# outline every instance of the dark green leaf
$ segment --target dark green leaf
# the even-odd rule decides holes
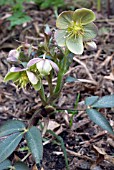
[[[85,100],[85,102],[86,106],[90,106],[96,102],[97,101],[99,97],[97,96],[90,96],[92,97],[87,97]]]
[[[94,109],[88,109],[86,110],[88,115],[92,121],[98,125],[105,130],[106,130],[110,133],[114,135],[114,134],[113,130],[108,121],[103,115],[96,110]]]
[[[18,170],[29,170],[28,166],[24,163],[22,162],[18,162],[14,164],[15,169]]]
[[[0,137],[6,136],[11,134],[14,133],[21,131],[24,131],[25,127],[24,123],[18,120],[10,120],[8,121],[3,125],[0,127]]]
[[[7,159],[1,163],[0,164],[0,170],[2,170],[9,169],[7,168],[11,166],[11,162]]]
[[[42,137],[39,129],[38,128],[33,126],[33,127],[30,128],[28,132],[27,132],[25,137],[27,141],[28,146],[35,160],[35,161],[37,165],[38,163],[39,167],[42,160],[43,154],[43,150]]]
[[[0,163],[4,161],[4,160],[11,155],[9,154],[13,154],[12,153],[16,148],[21,140],[23,136],[23,133],[19,132],[18,132],[14,134],[12,134],[1,141],[0,142]]]
[[[109,108],[114,107],[114,95],[108,95],[106,96],[105,96],[100,99],[92,105],[92,107],[97,108]]]

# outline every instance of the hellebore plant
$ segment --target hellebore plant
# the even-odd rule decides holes
[[[5,82],[12,80],[17,86],[21,88],[25,88],[30,83],[39,94],[39,96],[42,102],[42,106],[39,110],[39,112],[35,112],[26,127],[21,121],[15,121],[13,124],[13,120],[7,123],[0,128],[0,137],[2,137],[2,145],[0,142],[0,148],[5,148],[5,145],[8,145],[8,149],[3,151],[0,155],[0,166],[5,160],[15,149],[19,143],[23,136],[25,137],[28,146],[34,158],[37,168],[41,165],[43,154],[43,150],[42,139],[41,134],[38,128],[34,126],[34,119],[36,119],[39,113],[42,113],[42,110],[46,112],[46,116],[49,113],[56,112],[56,106],[55,101],[59,98],[63,84],[64,86],[63,78],[65,74],[73,60],[73,56],[77,54],[79,55],[83,53],[85,47],[90,50],[96,49],[96,45],[93,40],[97,34],[97,28],[93,22],[95,19],[95,15],[93,11],[88,9],[83,8],[72,11],[66,11],[61,13],[58,17],[56,23],[57,29],[54,35],[55,41],[54,41],[51,30],[47,24],[44,34],[45,38],[43,43],[39,44],[38,48],[31,46],[33,45],[23,44],[16,49],[9,52],[8,61],[13,64],[13,66],[6,75],[4,79]],[[85,101],[86,111],[89,116],[91,120],[113,135],[114,133],[112,128],[109,123],[103,115],[99,113],[98,108],[103,108],[107,107],[109,108],[114,107],[114,95],[108,95],[110,96],[105,96],[100,99],[96,96],[87,97]],[[58,140],[62,141],[62,144],[61,144],[65,157],[67,169],[68,169],[68,162],[62,139],[61,140],[59,136]],[[45,91],[44,80],[46,80],[49,88],[49,95],[47,96]],[[53,84],[53,78],[57,77],[57,82]],[[13,141],[12,146],[7,144]],[[50,133],[57,137],[57,135],[54,135],[54,131]],[[26,55],[24,52],[26,46]],[[6,138],[5,142],[3,137]],[[44,127],[45,130],[45,124]]]

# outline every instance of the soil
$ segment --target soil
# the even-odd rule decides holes
[[[84,101],[86,97],[93,95],[97,95],[101,97],[105,95],[114,94],[114,16],[110,15],[108,19],[106,9],[102,12],[98,13],[93,5],[92,7],[96,15],[96,19],[95,23],[98,27],[98,35],[95,40],[97,45],[97,50],[93,51],[85,51],[82,56],[76,56],[76,60],[74,59],[72,64],[64,79],[71,76],[82,80],[70,83],[66,82],[61,93],[61,95],[57,103],[59,109],[56,115],[48,117],[53,126],[52,129],[55,133],[62,137],[66,148],[70,170],[114,170],[114,137],[93,123],[88,117],[84,109]],[[4,77],[11,66],[7,61],[8,52],[12,49],[17,48],[20,44],[20,42],[26,42],[31,43],[35,46],[43,40],[43,32],[44,26],[47,22],[51,28],[56,28],[56,21],[53,9],[40,10],[35,4],[26,4],[26,11],[32,18],[31,22],[20,25],[10,30],[8,28],[10,23],[2,17],[9,15],[9,6],[2,6],[0,9],[1,16],[0,23],[0,126],[8,119],[19,119],[27,122],[34,112],[42,105],[37,92],[32,88],[28,86],[26,90],[17,88],[12,82],[4,83]],[[65,161],[60,142],[47,133],[44,137],[48,142],[44,144],[44,153],[42,165],[44,170],[66,170]],[[114,108],[111,109],[100,109],[100,111],[109,121],[114,130]],[[69,114],[67,109],[74,109],[76,97],[80,93],[80,99],[78,105],[78,113],[73,118],[73,123],[70,128],[69,121],[72,114]],[[10,156],[10,160],[14,161],[16,156],[21,159],[25,156],[25,153],[20,153],[18,149]],[[35,169],[34,163],[31,156],[26,159],[26,162],[30,168]],[[26,144],[23,140],[20,146]],[[38,119],[42,121],[44,119],[40,118]],[[61,12],[62,8],[58,10]],[[44,117],[46,119],[45,114]]]

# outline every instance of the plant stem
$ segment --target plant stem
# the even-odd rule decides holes
[[[58,75],[57,84],[54,92],[56,93],[60,93],[62,86],[63,81],[63,77],[66,71],[67,65],[66,67],[67,61],[67,57],[69,52],[68,49],[66,49],[64,54],[63,61],[61,61],[60,69]]]
[[[36,120],[37,116],[38,115],[41,113],[42,109],[40,107],[40,109],[35,111],[35,112],[30,119],[28,125],[29,129],[32,125],[33,127],[34,121],[35,118]]]
[[[58,76],[56,88],[55,87],[54,93],[59,93],[61,91],[62,85],[63,75],[64,74],[60,72],[62,71],[59,71]]]
[[[40,96],[40,98],[44,107],[45,106],[47,105],[46,98],[44,90],[43,84],[41,84],[41,88],[38,92]]]
[[[101,10],[101,0],[97,0],[97,11],[100,12]]]
[[[67,154],[66,150],[63,139],[61,139],[63,138],[59,136],[51,130],[47,130],[47,132],[51,134],[53,136],[60,142],[62,150],[63,150],[64,158],[65,158],[66,170],[69,170],[69,167]]]
[[[48,75],[47,77],[48,85],[50,94],[50,98],[53,94],[53,90],[52,81],[51,75]]]

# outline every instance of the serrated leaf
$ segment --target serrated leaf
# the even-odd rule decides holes
[[[103,115],[96,110],[94,109],[87,109],[86,111],[91,120],[105,130],[106,130],[110,133],[114,135],[114,134],[113,130],[108,121]]]
[[[114,107],[114,95],[109,95],[105,96],[101,98],[96,102],[92,105],[92,107],[97,108],[109,108]]]
[[[96,102],[97,101],[99,97],[97,96],[90,96],[92,97],[87,97],[85,100],[85,102],[86,106],[90,106]]]
[[[3,170],[8,169],[9,166],[10,168],[11,164],[10,160],[7,159],[1,163],[0,164],[0,170]]]
[[[38,128],[33,126],[33,128],[32,126],[26,134],[25,137],[27,141],[27,144],[35,160],[36,164],[40,165],[40,164],[42,160],[43,154],[43,150],[42,137],[39,129]]]
[[[12,134],[1,141],[0,142],[0,163],[4,161],[4,160],[11,155],[9,154],[13,154],[12,153],[16,148],[21,140],[23,136],[23,133],[22,132],[19,132]]]
[[[24,163],[22,162],[18,162],[14,164],[15,169],[18,170],[29,170],[28,166]]]
[[[6,136],[20,131],[24,131],[25,127],[25,124],[22,122],[18,120],[8,120],[5,124],[0,127],[0,137]]]

